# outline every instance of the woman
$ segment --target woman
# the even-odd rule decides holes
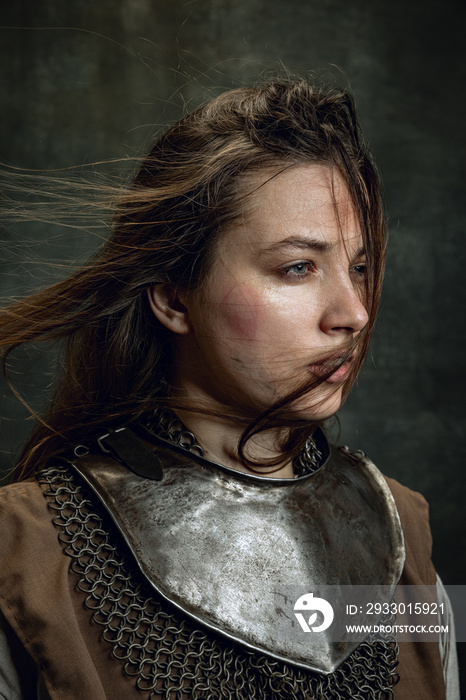
[[[394,641],[334,644],[296,635],[291,642],[277,637],[270,605],[277,587],[298,584],[309,590],[323,584],[435,584],[424,500],[393,481],[387,483],[368,459],[330,447],[320,426],[340,408],[364,360],[379,301],[385,250],[383,214],[377,175],[360,132],[350,95],[297,81],[229,91],[186,117],[159,139],[117,205],[113,235],[92,260],[69,279],[12,306],[1,317],[4,359],[19,343],[66,339],[63,371],[49,409],[25,447],[16,472],[16,484],[2,490],[2,557],[3,691],[4,697],[99,698],[320,698],[445,697],[445,680],[451,673],[453,654],[435,644],[401,644],[399,651]]]

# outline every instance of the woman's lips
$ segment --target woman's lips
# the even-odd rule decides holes
[[[325,381],[329,383],[342,383],[348,378],[350,371],[351,363],[355,355],[354,353],[344,361],[342,365],[341,363],[345,356],[340,356],[327,358],[318,363],[313,364],[308,366],[309,371],[319,377],[323,377],[329,373],[334,365],[336,370],[326,377]]]

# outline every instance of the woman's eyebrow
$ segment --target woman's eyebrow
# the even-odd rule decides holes
[[[290,237],[281,240],[261,250],[260,254],[266,254],[270,252],[273,252],[282,248],[296,248],[316,251],[321,252],[329,252],[336,244],[316,238],[300,237]]]
[[[281,240],[263,249],[258,254],[262,255],[279,250],[283,248],[294,248],[302,250],[310,250],[324,253],[328,253],[334,248],[336,244],[318,238],[298,237],[290,237]],[[354,260],[366,256],[366,250],[364,246],[361,246],[354,255]]]

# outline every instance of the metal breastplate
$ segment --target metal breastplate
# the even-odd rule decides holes
[[[157,482],[142,478],[106,456],[83,457],[74,467],[100,499],[126,541],[140,569],[155,591],[194,620],[235,642],[313,671],[330,673],[342,663],[356,647],[356,643],[333,643],[324,635],[310,637],[297,635],[289,639],[277,639],[274,594],[278,588],[298,585],[311,590],[317,586],[337,584],[396,586],[404,564],[404,542],[395,503],[383,477],[368,459],[356,459],[339,450],[333,451],[322,468],[313,474],[295,479],[276,479],[245,474],[215,465],[204,459],[160,443],[155,447],[163,467],[163,479]]]

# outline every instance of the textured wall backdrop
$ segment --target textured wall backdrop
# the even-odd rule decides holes
[[[466,299],[464,239],[465,54],[463,34],[464,6],[460,0],[390,0],[191,0],[80,0],[75,2],[23,0],[0,9],[1,62],[0,161],[22,168],[59,168],[140,153],[157,128],[220,89],[255,80],[263,70],[277,68],[280,62],[299,72],[315,69],[337,76],[337,82],[352,85],[363,124],[384,179],[390,228],[390,253],[382,308],[370,358],[353,395],[341,413],[343,442],[366,451],[384,472],[423,492],[430,502],[436,567],[447,583],[466,583],[464,504],[466,500],[464,410],[466,325],[463,317]],[[1,234],[1,295],[20,294],[64,275],[62,261],[84,258],[96,245],[96,233],[46,224],[4,230]],[[23,421],[26,414],[5,388],[2,392],[1,467],[6,471],[31,424]],[[30,367],[29,378],[17,381],[37,407],[51,372],[46,358],[33,361],[28,355],[21,361]]]

